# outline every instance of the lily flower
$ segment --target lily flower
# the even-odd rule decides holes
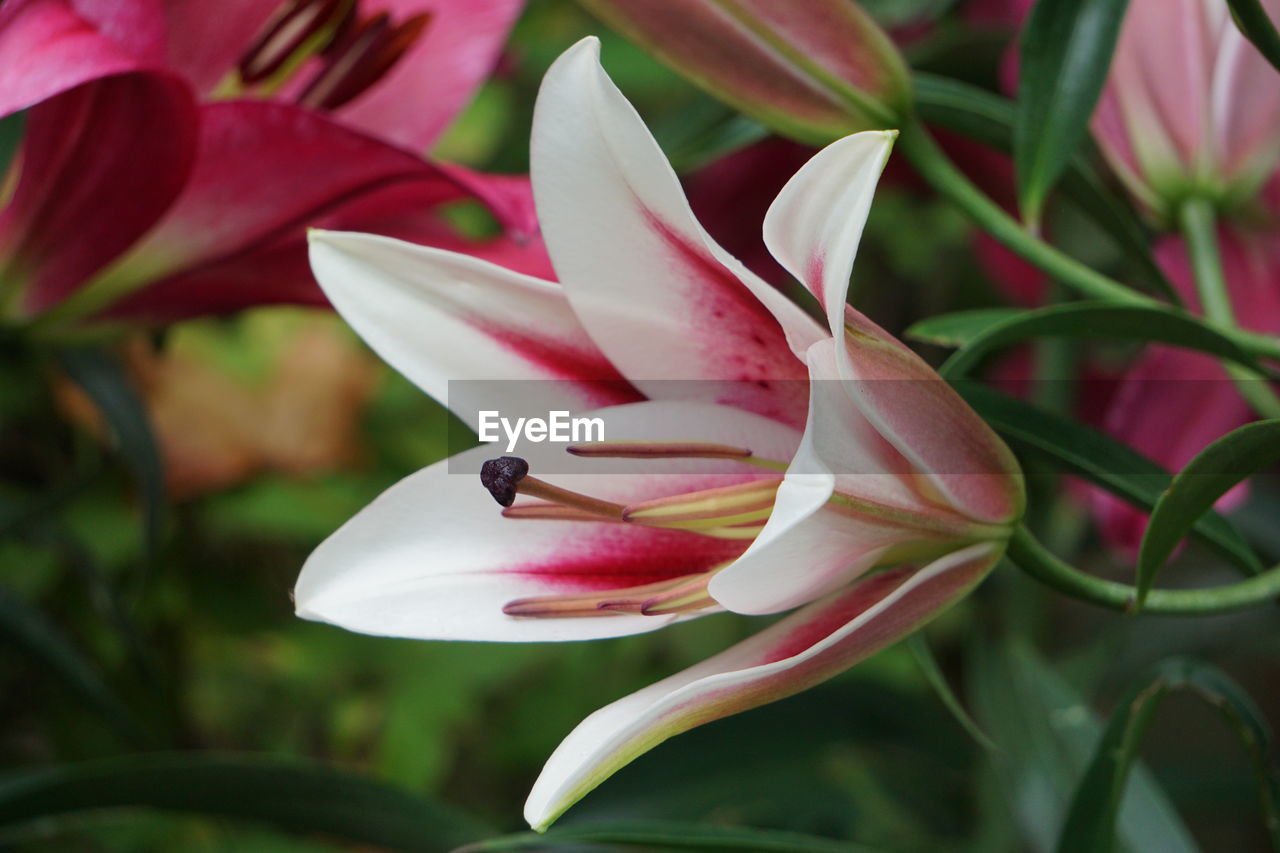
[[[1272,84],[1275,71],[1238,29],[1224,0],[1133,0],[1126,12],[1107,82],[1093,118],[1093,128],[1105,157],[1136,199],[1160,214],[1190,192],[1209,193],[1227,206],[1251,198],[1280,159],[1280,88]],[[1273,19],[1280,19],[1280,1],[1262,0]]]
[[[521,268],[546,271],[544,255],[532,240],[532,204],[526,181],[427,162],[421,156],[487,75],[522,4],[519,0],[347,0],[243,0],[219,5],[175,0],[7,0],[0,8],[0,117],[26,110],[24,145],[0,184],[0,315],[11,321],[55,327],[124,321],[158,323],[269,302],[324,303],[307,267],[304,225],[377,228],[408,238],[480,253]],[[508,239],[472,246],[437,215],[441,204],[472,197],[482,199],[521,241]]]
[[[370,235],[313,231],[310,254],[315,275],[338,311],[386,361],[475,427],[477,407],[502,408],[502,393],[531,384],[545,390],[548,405],[602,416],[613,439],[565,447],[538,443],[526,457],[499,457],[485,445],[429,467],[391,488],[319,546],[305,564],[294,592],[299,616],[371,634],[417,638],[505,641],[584,640],[644,632],[725,609],[746,614],[795,612],[721,654],[599,710],[574,730],[551,757],[530,794],[524,816],[541,830],[610,774],[649,748],[691,727],[807,689],[913,631],[975,586],[998,561],[1024,504],[1022,477],[1006,446],[921,359],[845,301],[860,234],[896,132],[867,130],[844,138],[815,154],[783,188],[764,220],[765,241],[773,255],[823,306],[828,323],[820,324],[715,243],[694,217],[676,175],[638,114],[603,71],[595,38],[567,50],[546,74],[537,100],[531,146],[532,181],[539,219],[559,283],[536,279],[463,255]],[[468,379],[466,401],[447,393]],[[498,399],[477,401],[491,385]]]

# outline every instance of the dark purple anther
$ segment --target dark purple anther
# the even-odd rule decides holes
[[[529,468],[528,462],[517,456],[504,456],[485,461],[481,467],[480,478],[482,483],[501,506],[510,507],[514,501],[517,491],[517,484],[528,474]]]

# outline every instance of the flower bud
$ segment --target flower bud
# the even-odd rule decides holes
[[[622,3],[611,0],[582,0],[599,18],[650,50],[700,86],[781,133],[810,144],[823,144],[856,131],[898,127],[911,101],[908,69],[892,41],[859,5],[849,0],[807,0],[803,3],[774,0],[735,0],[731,3],[708,0],[648,0]]]
[[[1122,27],[1107,83],[1093,120],[1093,129],[1107,159],[1139,201],[1161,216],[1189,194],[1208,195],[1227,207],[1252,198],[1280,159],[1280,85],[1276,85],[1275,71],[1234,25],[1225,0],[1132,0]],[[1280,2],[1266,0],[1274,17]]]

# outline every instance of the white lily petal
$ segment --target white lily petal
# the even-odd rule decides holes
[[[828,317],[833,336],[843,335],[846,298],[853,264],[878,181],[897,137],[897,131],[861,131],[833,142],[809,160],[782,189],[764,219],[764,243],[777,260],[816,296]]]
[[[766,630],[697,665],[654,684],[591,714],[564,740],[546,764],[526,803],[525,818],[534,829],[543,829],[577,801],[628,762],[667,739],[702,724],[785,697],[820,683],[903,637],[953,603],[981,580],[1001,555],[1002,547],[983,543],[947,555],[914,573],[901,570],[877,574],[792,614]]]
[[[294,594],[299,615],[364,633],[424,639],[523,641],[590,639],[654,630],[678,617],[623,614],[572,618],[526,618],[506,616],[501,607],[517,598],[626,588],[708,570],[736,558],[747,542],[621,523],[506,518],[478,478],[482,461],[502,454],[502,448],[486,444],[406,478],[370,504],[318,547],[305,564]],[[622,504],[760,479],[766,472],[729,460],[603,460],[570,456],[561,446],[544,443],[521,449],[535,476],[564,488]],[[677,440],[718,442],[749,448],[766,457],[787,458],[799,439],[794,430],[764,417],[708,404],[649,401],[590,412],[604,419],[607,438],[654,441]]]
[[[843,386],[835,366],[835,342],[829,338],[812,346],[807,356],[812,381],[806,430],[776,498],[773,512],[763,530],[743,556],[715,576],[708,589],[713,598],[728,610],[750,614],[778,613],[821,597],[872,568],[892,546],[930,540],[930,534],[924,528],[902,523],[904,518],[934,519],[941,513],[910,488],[912,478],[909,465],[868,423]],[[869,511],[854,512],[829,502],[835,493],[855,498],[868,507],[884,507],[883,518]]]
[[[556,409],[576,411],[632,401],[640,396],[621,377],[582,329],[559,286],[470,256],[375,235],[313,230],[309,236],[311,267],[321,287],[338,312],[381,357],[435,399],[448,405],[475,429],[478,408],[506,409],[515,383],[496,382],[489,384],[464,380],[545,380],[526,386],[544,412]],[[450,395],[449,381],[459,382]],[[486,399],[486,389],[499,399]]]
[[[980,522],[1001,523],[1017,516],[1022,508],[1021,478],[1011,453],[992,431],[921,358],[862,314],[846,304],[847,285],[877,181],[887,159],[896,131],[869,131],[845,137],[819,152],[789,180],[765,218],[765,241],[773,255],[822,301],[836,346],[833,360],[849,393],[867,421],[957,510]]]
[[[804,373],[796,357],[822,336],[820,327],[779,292],[760,279],[715,243],[694,217],[674,171],[637,113],[600,67],[598,41],[588,37],[565,52],[546,74],[537,100],[531,149],[531,176],[544,238],[555,269],[575,310],[594,340],[626,377],[653,398],[694,393],[796,424],[803,409]],[[666,380],[707,380],[701,384]]]

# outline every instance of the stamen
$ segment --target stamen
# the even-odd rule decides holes
[[[596,458],[638,458],[655,459],[678,458],[731,458],[740,459],[752,456],[752,451],[744,448],[709,442],[653,442],[604,441],[585,444],[573,445],[566,448],[568,452],[576,456]]]
[[[526,617],[573,617],[618,615],[624,613],[655,615],[673,612],[683,612],[715,604],[705,590],[713,571],[681,576],[653,583],[584,594],[538,596],[516,599],[504,605],[503,612],[508,615]]]
[[[737,521],[727,521],[728,517],[744,513],[753,514],[764,510],[764,518],[772,508],[781,479],[752,481],[731,486],[709,489],[645,501],[627,506],[623,514],[624,519],[643,523],[659,523],[706,520],[717,520],[717,526]],[[737,519],[741,521],[757,520],[753,518]]]
[[[681,577],[660,585],[662,589],[656,589],[646,596],[641,588],[635,588],[630,596],[600,603],[600,609],[618,612],[630,612],[645,615],[660,615],[697,610],[716,604],[707,591],[708,583],[714,572],[706,573]]]
[[[624,507],[619,504],[592,497],[558,487],[534,477],[528,476],[529,464],[520,457],[504,456],[483,462],[481,470],[481,481],[498,503],[504,507],[511,507],[517,494],[539,498],[554,504],[578,510],[599,518],[622,521]]]
[[[306,88],[299,97],[299,103],[308,107],[332,110],[356,98],[385,75],[402,57],[422,34],[432,17],[426,13],[418,14],[395,26],[386,12],[347,26],[324,53],[331,58],[327,65]]]
[[[515,505],[504,509],[501,514],[506,518],[574,521],[590,521],[594,522],[609,521],[621,521],[611,517],[603,516],[576,508],[562,505],[538,502]]]
[[[350,8],[351,4],[342,0],[295,0],[284,8],[243,55],[237,66],[242,81],[249,85],[259,83],[277,72],[310,40],[323,34],[326,29],[342,19]]]

